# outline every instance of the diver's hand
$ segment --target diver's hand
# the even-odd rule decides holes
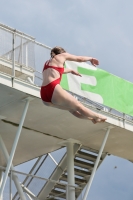
[[[80,74],[76,71],[72,70],[71,72],[74,76],[75,75],[82,77],[81,74]]]
[[[96,67],[98,64],[99,66],[99,62],[96,58],[92,58],[90,61],[92,65]]]

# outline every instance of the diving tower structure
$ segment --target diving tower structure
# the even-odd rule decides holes
[[[83,200],[86,200],[92,182],[97,169],[104,160],[105,156],[110,154],[124,158],[133,162],[133,157],[132,153],[133,149],[132,141],[133,137],[133,119],[131,115],[123,113],[105,105],[94,101],[78,94],[72,91],[68,91],[80,102],[91,110],[101,114],[107,117],[106,123],[99,123],[95,125],[90,121],[76,118],[67,111],[45,106],[40,99],[41,73],[45,60],[49,59],[50,47],[37,42],[34,38],[28,35],[0,23],[0,100],[0,186],[0,200],[2,198],[6,182],[9,175],[12,186],[12,180],[18,190],[12,195],[10,190],[10,199],[16,200],[35,199],[41,200],[50,199],[65,199],[70,200],[78,199],[84,189]],[[56,164],[48,177],[38,177],[37,174],[38,171],[49,158]],[[36,158],[36,160],[29,174],[25,174],[14,170],[14,167]],[[35,193],[29,189],[32,181],[38,179],[44,181],[39,190]],[[61,159],[57,162],[51,154],[56,151],[61,152]],[[25,175],[25,179],[20,183],[18,174]],[[51,166],[46,166],[48,171]]]

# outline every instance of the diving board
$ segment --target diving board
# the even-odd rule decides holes
[[[1,84],[0,85],[0,91],[1,95],[0,102],[0,106],[1,120],[0,125],[1,127],[0,132],[9,152],[11,148],[14,138],[14,134],[17,128],[23,110],[24,104],[23,99],[30,96],[34,99],[30,103],[27,114],[22,131],[22,132],[15,155],[13,162],[14,166],[34,158],[38,156],[52,151],[61,147],[60,142],[66,140],[70,138],[77,140],[83,145],[89,147],[93,149],[99,150],[102,141],[105,133],[105,128],[111,125],[115,128],[112,129],[105,147],[104,151],[117,156],[133,161],[132,152],[133,147],[132,143],[133,133],[133,125],[132,121],[126,121],[121,117],[115,115],[105,111],[100,111],[92,107],[90,109],[107,117],[107,122],[94,125],[91,121],[83,120],[76,118],[67,111],[60,110],[55,108],[48,107],[43,104],[40,98],[38,98],[39,94],[40,89],[31,84],[24,85],[22,88],[23,91],[14,88]],[[30,91],[31,90],[38,94],[34,95],[28,94],[28,86]],[[1,156],[0,166],[5,164]],[[20,88],[22,83],[24,82],[20,81]],[[24,92],[24,87],[26,92]]]
[[[128,160],[133,161],[132,153],[133,147],[132,143],[133,135],[133,123],[131,120],[127,120],[120,116],[111,113],[105,110],[101,110],[84,103],[88,108],[107,117],[107,121],[104,123],[97,123],[95,126],[90,120],[82,120],[77,118],[72,115],[67,111],[60,110],[55,108],[48,107],[44,105],[39,97],[40,89],[41,88],[34,85],[23,81],[16,78],[14,80],[14,88],[9,83],[12,81],[10,77],[6,77],[7,83],[4,82],[5,74],[0,74],[1,78],[0,89],[1,96],[0,101],[0,134],[9,153],[10,154],[14,140],[15,140],[15,134],[18,128],[24,107],[24,99],[28,98],[32,98],[32,101],[30,101],[29,106],[22,130],[15,153],[13,160],[13,166],[17,165],[51,152],[65,146],[67,141],[72,140],[81,145],[101,152],[110,154],[118,156],[124,158]],[[6,166],[5,158],[0,150],[0,166]],[[102,151],[100,150],[108,127],[112,127],[111,128],[104,143],[105,147],[103,145]],[[67,199],[69,200],[75,196],[75,192],[70,193],[70,189],[68,195]],[[96,170],[97,166],[94,166],[95,170],[90,179],[91,181],[88,185],[89,190],[94,175]],[[85,194],[84,200],[86,199],[88,193],[88,189]],[[71,184],[72,175],[69,183],[68,181],[68,185],[72,185],[73,181]],[[99,160],[95,162],[98,166],[99,161]],[[21,196],[21,199],[24,200],[24,196]],[[68,172],[72,170],[70,165],[70,169]],[[69,159],[69,164],[70,162],[70,156]],[[69,153],[72,155],[72,152]],[[100,160],[100,154],[99,157]]]

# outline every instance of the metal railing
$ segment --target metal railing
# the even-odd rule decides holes
[[[14,172],[18,177],[18,175],[22,175],[26,177],[31,177],[32,179],[41,180],[42,183],[42,185],[44,180],[44,184],[46,182],[59,183],[57,184],[62,185],[66,187],[66,188],[71,187],[76,188],[74,189],[82,191],[82,187],[72,185],[58,181],[47,178],[42,177],[31,174],[26,173],[14,170],[10,170],[9,175],[9,192],[7,200],[9,197],[9,200],[12,200],[13,196],[12,192],[13,186],[13,182],[12,177]],[[24,192],[32,197],[36,197],[36,200],[37,198],[33,193],[33,191],[31,191],[26,187],[22,184],[21,185],[24,190]],[[4,172],[6,168],[1,166],[0,165],[0,170],[2,170]],[[53,198],[52,196],[48,199],[52,198],[51,199]]]
[[[34,40],[36,39],[19,31],[15,29],[9,27],[2,24],[0,24],[0,65],[1,69],[5,74],[8,70],[8,72],[12,77],[16,77],[28,81],[26,74],[28,75],[26,71],[30,72],[29,76],[32,80],[34,84],[40,86],[42,81],[42,77],[41,73],[44,63],[50,56],[50,52],[51,48],[36,41]]]

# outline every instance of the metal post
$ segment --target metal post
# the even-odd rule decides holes
[[[10,171],[10,200],[12,200],[12,171]]]
[[[13,33],[12,46],[12,75],[14,79],[15,76],[15,33]]]
[[[28,44],[26,42],[26,56],[25,54],[26,58],[26,67],[28,67]]]
[[[68,200],[68,185],[66,185],[66,200]]]
[[[91,186],[92,182],[94,178],[95,173],[99,163],[102,153],[106,143],[110,130],[112,127],[108,127],[107,132],[106,133],[102,144],[97,158],[93,169],[92,173],[88,182],[86,188],[83,198],[83,200],[86,200],[87,197]]]
[[[74,147],[73,149],[74,145],[71,141],[67,143],[67,176],[68,184],[75,186],[73,185],[75,185],[74,170]],[[68,186],[67,196],[67,200],[75,200],[75,188],[70,186]]]
[[[30,197],[30,194],[29,196],[26,192],[26,194],[30,200],[34,200]]]
[[[23,67],[23,38],[21,38],[21,64]]]
[[[30,190],[23,185],[22,186],[23,188],[26,193],[27,194],[33,199],[39,200]]]
[[[20,122],[15,138],[12,148],[9,159],[7,165],[3,180],[2,185],[0,189],[0,200],[3,193],[6,182],[8,175],[12,162],[15,152],[18,142],[21,132],[23,124],[25,119],[29,104],[30,99],[27,98],[23,113],[21,118]]]
[[[126,120],[126,115],[127,114],[123,113],[123,128],[125,128]]]
[[[1,186],[3,177],[1,168],[0,170],[0,188]]]
[[[12,177],[14,181],[16,187],[21,200],[26,200],[24,193],[18,179],[17,175],[13,173]]]
[[[3,172],[0,168],[0,189],[2,184],[3,178],[3,173],[2,175]],[[3,200],[3,195],[2,198]]]
[[[10,174],[12,174],[12,178],[10,179],[13,179],[14,182],[20,197],[21,197],[22,200],[26,200],[25,196],[24,195],[23,191],[18,179],[17,175],[13,172]],[[6,163],[8,163],[9,157],[9,155],[5,145],[3,141],[1,135],[0,138],[0,147],[2,151],[6,161]],[[13,164],[11,164],[11,170],[14,170]]]

